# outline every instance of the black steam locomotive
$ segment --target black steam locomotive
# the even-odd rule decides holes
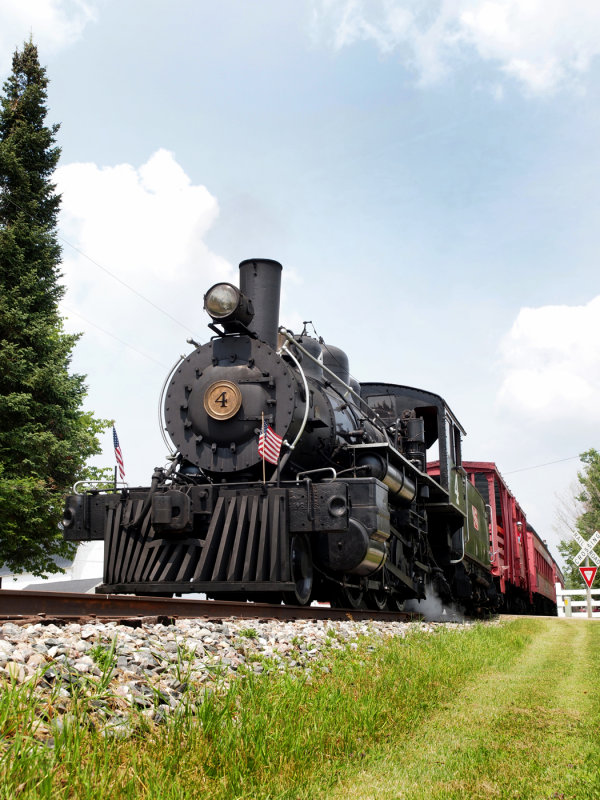
[[[489,538],[485,504],[461,467],[461,426],[441,396],[414,388],[384,383],[358,383],[351,378],[346,353],[303,332],[298,336],[279,326],[281,265],[273,260],[253,259],[240,263],[240,288],[224,282],[210,288],[203,299],[214,337],[180,360],[167,380],[164,395],[164,427],[175,447],[169,468],[155,470],[150,487],[106,491],[90,490],[67,497],[64,523],[65,537],[76,540],[105,540],[104,583],[96,590],[103,593],[173,594],[203,592],[212,597],[306,604],[316,599],[342,607],[402,608],[407,599],[420,599],[430,592],[473,609],[494,608],[498,600],[490,570]],[[268,428],[284,440],[273,466],[259,452],[259,436]],[[437,477],[427,475],[427,450],[436,445]]]

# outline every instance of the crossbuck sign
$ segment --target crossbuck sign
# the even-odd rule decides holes
[[[600,532],[597,530],[587,542],[579,533],[574,533],[573,537],[578,544],[580,545],[581,549],[577,555],[573,559],[574,563],[579,566],[587,557],[598,567],[600,567],[600,557],[594,552],[594,548],[599,541],[600,543]]]

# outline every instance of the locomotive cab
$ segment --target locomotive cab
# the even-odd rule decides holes
[[[435,559],[445,572],[452,575],[456,593],[464,599],[474,596],[473,583],[493,591],[493,585],[489,579],[490,559],[488,516],[485,501],[470,481],[462,463],[462,438],[465,434],[464,429],[444,399],[436,394],[412,387],[378,383],[362,383],[362,394],[367,402],[390,426],[407,456],[416,450],[410,435],[410,422],[414,420],[422,421],[424,455],[431,451],[438,457],[423,466],[444,491],[433,493],[425,502],[428,520],[429,539]],[[487,598],[481,598],[482,605]]]

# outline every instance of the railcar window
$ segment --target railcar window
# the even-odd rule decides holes
[[[439,442],[437,438],[427,450],[427,458],[428,462],[439,461]]]
[[[536,549],[535,556],[536,568],[539,575],[540,575],[550,582],[552,579],[552,567]]]
[[[475,473],[475,486],[487,503],[490,503],[489,490],[489,486],[488,482],[487,477],[484,473]]]
[[[500,486],[499,482],[496,477],[494,481],[495,491],[495,501],[497,516],[497,524],[504,527],[504,512],[502,504],[502,499],[500,491]]]
[[[374,410],[378,415],[384,419],[396,419],[396,410],[395,397],[388,395],[374,395],[366,397],[367,401],[370,408]]]
[[[448,443],[449,443],[450,457],[451,461],[454,465],[459,466],[462,464],[461,444],[461,436],[459,428],[447,419]]]
[[[454,426],[453,428],[454,440],[454,448],[455,464],[459,467],[462,463],[461,440],[461,435],[460,431],[458,427]]]

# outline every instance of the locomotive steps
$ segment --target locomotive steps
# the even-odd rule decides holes
[[[600,795],[598,727],[600,712],[600,690],[594,672],[600,629],[596,624],[548,619],[521,619],[513,622],[455,626],[416,626],[411,632],[382,639],[361,622],[365,634],[348,641],[336,627],[347,623],[327,622],[329,647],[285,670],[275,658],[264,656],[234,677],[219,671],[196,682],[185,637],[178,638],[176,625],[160,634],[164,651],[176,648],[170,668],[154,670],[180,698],[178,708],[167,714],[165,691],[117,690],[109,672],[116,652],[98,642],[90,650],[101,677],[84,673],[60,683],[58,663],[45,683],[4,681],[0,695],[0,718],[3,747],[0,757],[1,797],[173,798],[408,798],[596,798]],[[245,622],[236,634],[248,655],[268,628],[282,623]],[[288,643],[299,655],[313,650],[299,630]],[[109,734],[105,721],[118,707],[125,722]],[[145,654],[149,671],[157,654]],[[176,686],[170,670],[179,671]]]

